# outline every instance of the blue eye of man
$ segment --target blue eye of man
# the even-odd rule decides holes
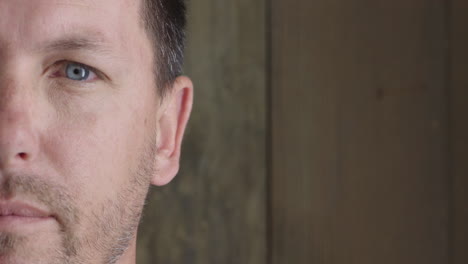
[[[82,81],[86,80],[89,76],[90,74],[90,70],[84,66],[79,64],[73,63],[69,63],[66,67],[65,74],[66,72],[66,77],[72,80],[77,81]]]

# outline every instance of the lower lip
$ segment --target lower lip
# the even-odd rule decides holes
[[[54,218],[52,217],[31,217],[17,216],[11,215],[9,216],[0,216],[0,231],[8,231],[21,230],[19,231],[26,230],[23,228],[38,226],[36,225],[46,224],[46,223],[54,220]]]

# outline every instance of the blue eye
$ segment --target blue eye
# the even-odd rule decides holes
[[[87,80],[90,74],[90,70],[84,66],[79,64],[73,63],[69,63],[66,67],[65,71],[66,75],[66,77],[72,80],[78,81],[82,81]]]

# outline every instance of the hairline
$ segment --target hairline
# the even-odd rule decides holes
[[[152,19],[147,12],[148,5],[147,7],[148,2],[153,0],[139,0],[139,11],[140,23],[150,44],[152,65],[153,80],[157,95],[161,98],[161,102],[165,98],[166,94],[170,91],[175,82],[175,78],[173,78],[166,80],[166,76],[162,76],[163,73],[162,68],[165,67],[164,62],[160,56],[158,49],[165,48],[163,43],[156,37],[160,32],[153,32],[157,30],[151,25]],[[155,16],[158,17],[156,20],[160,20],[160,16],[156,14]],[[156,23],[160,23],[160,21],[155,21]]]

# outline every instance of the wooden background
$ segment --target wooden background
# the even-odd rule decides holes
[[[198,0],[190,2],[186,72],[194,81],[196,87],[194,111],[184,144],[181,172],[169,186],[152,189],[139,235],[138,263],[145,264],[392,264],[463,264],[468,262],[468,103],[468,0],[321,0]]]

